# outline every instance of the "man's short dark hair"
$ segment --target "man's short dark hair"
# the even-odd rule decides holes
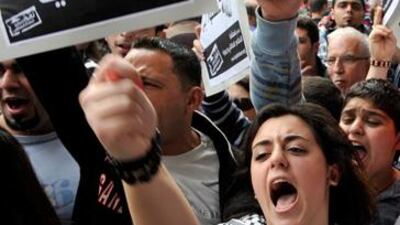
[[[388,81],[380,79],[368,79],[368,80],[356,83],[352,86],[348,92],[345,97],[345,106],[352,98],[360,98],[366,100],[370,102],[375,106],[386,113],[393,121],[397,132],[400,132],[400,92],[393,84]]]
[[[188,88],[201,85],[201,68],[200,63],[197,57],[193,51],[185,47],[168,40],[155,37],[152,38],[144,38],[139,40],[134,43],[133,48],[138,49],[143,49],[159,51],[165,53],[171,57],[173,64],[173,70],[177,75],[180,81],[183,88]]]
[[[309,3],[310,11],[313,12],[321,12],[323,9],[325,7],[323,6],[328,4],[327,0],[310,0]]]
[[[317,104],[323,107],[330,112],[333,117],[339,122],[343,105],[344,100],[342,96],[341,92],[334,84],[330,79],[322,77],[312,76],[307,76],[302,78],[302,88],[304,97],[306,101],[312,103]]]
[[[297,28],[299,28],[307,31],[307,35],[310,39],[312,45],[313,44],[319,42],[319,30],[317,25],[313,22],[311,18],[307,17],[300,17],[297,22]]]
[[[366,9],[365,1],[364,0],[360,0],[361,3],[365,12]],[[332,8],[334,8],[336,1],[337,0],[332,0]]]

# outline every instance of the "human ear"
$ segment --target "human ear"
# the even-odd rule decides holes
[[[331,186],[337,186],[340,180],[340,173],[339,168],[337,164],[333,164],[328,167],[328,174],[327,178],[328,180],[328,184]]]
[[[200,106],[203,100],[203,92],[201,88],[197,86],[193,86],[195,87],[191,87],[188,91],[187,106],[188,110],[193,111],[199,109]]]
[[[317,42],[313,44],[312,45],[312,50],[314,54],[317,54],[319,49],[320,44],[321,43]]]
[[[396,138],[395,146],[394,150],[396,151],[400,151],[400,132],[398,132]]]
[[[330,19],[334,21],[335,19],[334,15],[334,11],[333,6],[332,8],[329,15],[330,15]]]

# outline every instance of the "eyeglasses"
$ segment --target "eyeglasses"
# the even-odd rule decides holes
[[[349,56],[337,57],[330,57],[326,59],[325,58],[325,63],[329,66],[331,66],[335,64],[338,59],[343,65],[351,65],[358,61],[363,60],[369,60],[370,57],[361,57],[353,56],[347,55]]]
[[[251,102],[250,98],[234,98],[233,101],[237,107],[241,109],[243,111],[245,111],[249,110],[253,108],[252,102]]]

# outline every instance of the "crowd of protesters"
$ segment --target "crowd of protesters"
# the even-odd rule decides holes
[[[7,209],[4,220],[14,225],[30,224],[149,225],[278,225],[400,225],[400,50],[393,31],[382,24],[383,10],[380,1],[348,0],[245,0],[252,42],[251,72],[247,77],[223,91],[206,97],[203,91],[201,65],[203,49],[198,38],[201,18],[193,18],[139,30],[110,35],[101,40],[0,62],[0,143],[3,154],[4,191]]]

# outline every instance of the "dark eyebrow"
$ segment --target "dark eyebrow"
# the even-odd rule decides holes
[[[387,116],[381,112],[377,111],[378,110],[368,109],[362,109],[362,115],[371,116],[376,116],[380,117],[384,119],[388,117]],[[349,114],[355,114],[356,108],[349,108],[348,110],[344,109],[342,112],[342,114],[348,115]]]
[[[19,72],[22,71],[22,70],[19,64],[15,62],[14,61],[11,65],[11,67],[15,72]]]
[[[299,140],[301,140],[309,142],[310,141],[302,136],[295,134],[291,134],[287,136],[284,139],[284,143],[286,144],[293,141],[301,139]]]
[[[298,37],[298,39],[300,42],[307,41],[307,38],[305,37]]]
[[[286,136],[283,141],[285,145],[291,142],[299,139],[308,142],[310,142],[311,141],[299,135],[295,134],[291,134],[287,136]],[[272,145],[272,142],[269,140],[265,140],[267,139],[263,140],[262,140],[256,143],[252,148],[253,149],[260,146],[267,146]]]
[[[157,80],[150,78],[146,76],[140,76],[143,82],[148,82],[153,83],[160,86],[161,87],[165,86],[165,85]]]
[[[14,62],[8,63],[0,62],[0,68],[4,68],[2,69],[9,68],[13,69],[17,68],[15,69],[20,69],[20,68],[17,62],[13,61]]]
[[[350,113],[354,114],[356,110],[356,108],[352,108],[346,109],[347,108],[343,109],[342,114],[350,114]]]
[[[341,1],[337,2],[339,4],[340,3],[353,4],[362,5],[362,3],[358,1]]]
[[[347,53],[341,56],[342,57],[355,57],[357,56],[353,53]]]
[[[377,116],[385,119],[386,118],[388,117],[384,114],[378,111],[372,110],[368,110],[364,109],[363,112],[368,116]]]
[[[273,143],[269,140],[262,140],[256,143],[256,144],[252,146],[252,149],[254,149],[260,146],[271,146],[272,144]]]

